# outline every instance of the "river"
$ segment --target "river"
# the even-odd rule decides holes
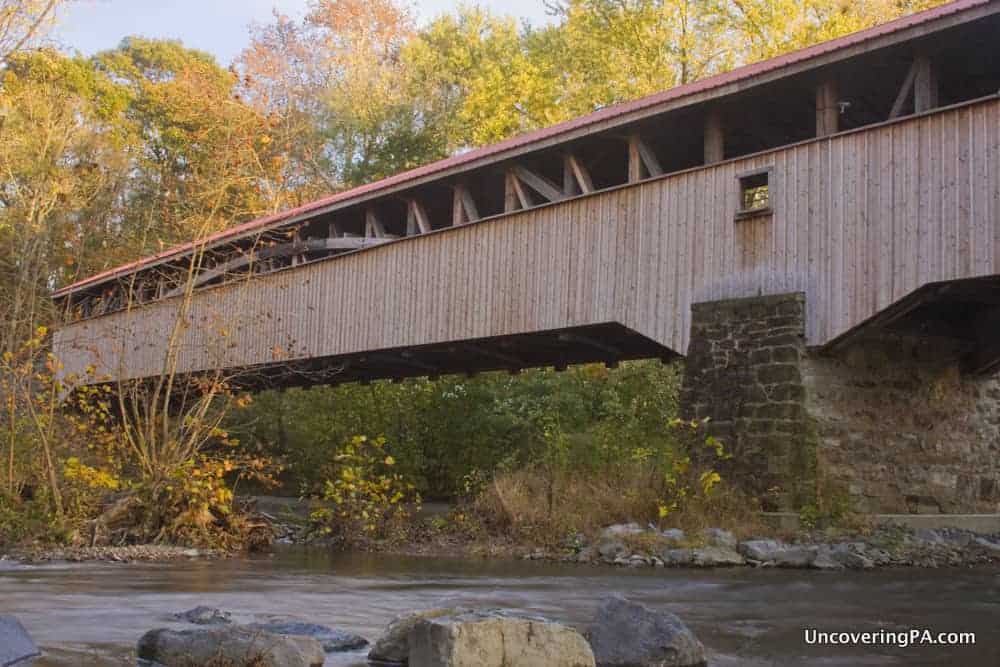
[[[97,563],[24,566],[0,562],[0,613],[15,613],[46,652],[38,667],[126,665],[137,638],[153,627],[184,627],[170,619],[170,614],[203,604],[230,610],[239,623],[286,616],[332,626],[375,638],[393,616],[409,610],[438,606],[495,606],[525,610],[585,628],[602,596],[616,592],[679,614],[709,648],[711,666],[764,665],[881,666],[886,665],[1000,665],[1000,569],[905,569],[862,572],[824,572],[742,568],[714,570],[619,569],[520,561],[440,559],[358,554],[333,554],[315,549],[286,549],[266,556],[225,560],[119,564]],[[894,630],[923,626],[936,631],[976,631],[976,646],[847,647],[806,645],[804,628],[834,631]],[[364,652],[329,657],[327,665],[341,667],[365,665]]]

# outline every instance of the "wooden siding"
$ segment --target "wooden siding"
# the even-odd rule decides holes
[[[417,236],[263,277],[196,293],[183,343],[181,371],[265,363],[286,358],[320,357],[616,321],[680,353],[687,349],[691,302],[796,291],[807,294],[807,337],[810,345],[824,344],[927,282],[1000,273],[1000,100],[990,99],[871,128],[828,137],[421,236]],[[134,378],[158,373],[178,300],[172,300],[67,326],[56,333],[55,351],[72,373],[93,362],[103,372]],[[737,174],[770,166],[773,215],[734,221],[738,200]]]

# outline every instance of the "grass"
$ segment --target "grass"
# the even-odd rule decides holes
[[[722,483],[708,497],[691,492],[681,508],[661,520],[659,513],[659,499],[664,492],[648,469],[637,467],[633,469],[626,468],[610,475],[597,471],[561,471],[551,475],[534,468],[498,474],[473,503],[472,510],[489,533],[506,535],[517,541],[528,541],[550,546],[563,545],[572,535],[581,533],[593,539],[604,526],[617,523],[635,522],[643,526],[651,523],[659,528],[676,527],[685,530],[692,539],[704,528],[715,527],[731,530],[739,539],[766,531],[759,518],[756,503]]]

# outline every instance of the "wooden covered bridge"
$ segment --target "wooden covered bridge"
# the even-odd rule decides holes
[[[962,0],[926,12],[462,154],[247,224],[80,281],[54,293],[70,319],[55,335],[54,352],[72,373],[91,365],[117,379],[160,375],[179,314],[185,320],[174,341],[179,372],[237,369],[261,385],[297,385],[505,369],[684,355],[689,347],[693,303],[791,292],[805,294],[805,343],[810,347],[844,346],[865,329],[893,327],[955,339],[969,370],[986,371],[1000,358],[996,326],[1000,290],[1000,1]]]

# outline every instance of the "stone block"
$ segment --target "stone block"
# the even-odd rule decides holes
[[[586,639],[573,628],[541,619],[512,616],[497,612],[469,612],[460,615],[421,619],[414,627],[409,636],[409,666],[414,667],[595,667],[594,655]]]
[[[29,660],[41,655],[40,651],[19,620],[11,615],[0,615],[0,667],[12,667],[16,665],[27,665]]]

